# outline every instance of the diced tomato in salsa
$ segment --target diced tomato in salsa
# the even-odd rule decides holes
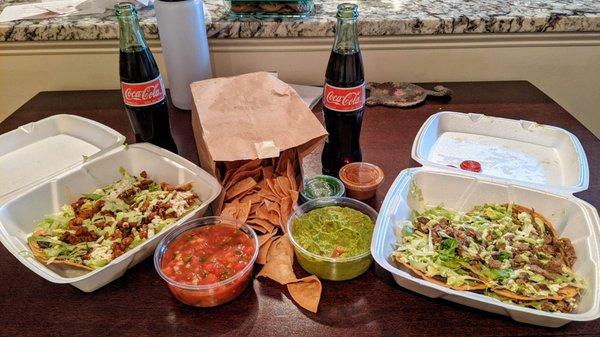
[[[239,229],[221,224],[216,224],[199,227],[186,232],[176,239],[167,249],[162,259],[162,271],[170,279],[179,283],[193,285],[207,285],[228,279],[243,269],[252,259],[254,252],[254,243],[250,236]]]

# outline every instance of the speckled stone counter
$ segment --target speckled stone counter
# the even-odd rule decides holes
[[[600,0],[524,0],[516,1],[494,0],[376,0],[343,1],[339,0],[315,0],[315,11],[311,18],[299,21],[236,21],[228,19],[226,3],[222,0],[205,0],[207,30],[210,38],[224,38],[320,37],[333,35],[336,6],[342,2],[358,2],[361,13],[359,31],[362,36],[377,36],[480,33],[526,33],[549,32],[600,32]],[[43,20],[28,20],[0,23],[0,41],[20,41],[97,40],[118,39],[118,27],[113,10],[101,14],[82,16],[73,16]],[[140,21],[146,37],[152,39],[159,37],[153,8],[139,10]],[[8,5],[33,1],[29,0],[0,0],[0,10]]]

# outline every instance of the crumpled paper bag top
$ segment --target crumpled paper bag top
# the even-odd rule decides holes
[[[268,72],[257,72],[231,77],[210,79],[192,83],[191,88],[195,106],[194,112],[199,116],[203,137],[213,161],[232,161],[262,158],[277,157],[280,151],[299,146],[318,139],[324,138],[328,133],[294,89]]]

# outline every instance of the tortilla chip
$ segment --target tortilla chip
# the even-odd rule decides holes
[[[251,202],[247,201],[245,202],[240,202],[239,205],[238,213],[236,218],[240,221],[245,223],[247,220],[249,216],[251,207]]]
[[[484,290],[488,288],[486,284],[482,281],[481,285],[470,286],[465,284],[461,286],[451,286],[435,278],[427,276],[426,274],[407,263],[397,262],[405,267],[418,276],[423,279],[432,283],[448,288],[456,290],[468,291],[473,290]]]
[[[90,271],[95,270],[83,264],[76,263],[71,261],[56,259],[51,262],[50,263],[43,252],[43,249],[34,241],[28,240],[28,244],[34,257],[39,261],[45,265],[51,265],[49,264],[58,265],[64,265]]]
[[[288,161],[293,165],[296,158],[296,154],[295,149],[292,148],[281,152],[276,166],[274,171],[281,175],[285,175],[287,170]]]
[[[258,184],[256,182],[252,177],[249,177],[237,183],[227,190],[225,198],[226,200],[230,200],[239,195],[251,189]]]
[[[237,167],[227,167],[228,171],[227,172],[232,174],[228,177],[231,179],[237,174],[241,172],[251,171],[255,170],[261,166],[261,161],[260,159],[256,159],[254,160],[248,161]],[[226,186],[230,187],[230,186],[234,184],[228,184],[226,183],[230,182],[225,179],[223,181],[224,188]],[[238,163],[240,162],[235,162]],[[227,162],[226,165],[228,164]]]
[[[319,279],[314,275],[313,275],[300,279],[296,282],[287,284],[287,288],[289,292],[292,297],[300,306],[309,311],[316,313],[318,308],[319,303],[322,290],[322,285]]]
[[[248,223],[249,226],[254,230],[263,234],[267,233],[267,231],[264,227],[256,225],[250,224]]]
[[[261,198],[271,201],[276,202],[280,201],[279,200],[279,198],[272,192],[266,188],[265,189],[261,189],[258,193]]]
[[[282,176],[278,176],[275,181],[278,186],[282,191],[284,195],[288,195],[290,190],[292,190],[292,188],[290,184],[290,182],[287,177]]]
[[[555,300],[559,301],[568,298],[572,298],[578,295],[579,291],[576,287],[567,286],[562,288],[558,292],[558,294],[541,298],[542,299],[546,299]],[[520,301],[531,301],[540,300],[540,298],[533,297],[521,295],[505,289],[491,289],[497,294],[504,297]]]
[[[281,236],[274,236],[272,237],[271,237],[259,247],[259,253],[256,262],[257,263],[264,265],[266,263],[267,259],[267,254],[273,242],[279,238]]]
[[[287,237],[288,236],[283,236],[272,242],[266,257],[266,262],[264,266],[257,276],[267,277],[283,285],[293,282],[297,280],[292,267],[293,263],[294,253],[293,248]]]
[[[286,176],[289,181],[291,190],[298,191],[298,185],[296,179],[296,174],[295,174],[293,166],[288,162],[286,170]]]
[[[237,199],[232,202],[225,205],[225,206],[221,212],[221,216],[226,216],[235,219],[237,219],[239,210],[240,209],[239,202]]]
[[[261,196],[258,194],[259,193],[255,191],[242,197],[240,200],[241,203],[247,202],[251,202],[249,203],[252,204],[260,203],[262,200]]]
[[[262,171],[260,167],[250,171],[240,171],[232,175],[230,180],[228,181],[227,185],[224,185],[225,189],[227,190],[237,183],[247,178],[252,178],[256,180],[259,180],[262,173]]]
[[[259,245],[259,247],[265,244],[269,239],[275,235],[275,232],[270,232],[270,233],[263,235],[261,235],[257,237]]]
[[[273,232],[275,228],[275,225],[266,220],[259,218],[250,218],[247,222],[252,225],[253,224],[259,226],[263,228],[268,232]]]
[[[263,179],[268,179],[272,178],[274,174],[274,170],[273,166],[271,166],[261,167],[262,171]]]
[[[292,208],[293,206],[293,205],[297,204],[299,197],[299,192],[297,190],[293,190],[289,192],[292,199]]]

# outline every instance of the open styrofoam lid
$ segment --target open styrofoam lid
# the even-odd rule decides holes
[[[82,117],[65,114],[60,114],[27,124],[7,133],[0,135],[0,200],[15,192],[51,177],[88,159],[115,148],[124,142],[125,137],[111,128],[94,121]]]
[[[578,139],[571,133],[561,128],[538,124],[534,122],[486,116],[481,114],[450,112],[440,112],[430,117],[423,125],[417,135],[412,147],[412,157],[424,166],[433,167],[444,170],[459,171],[465,174],[486,177],[494,180],[558,192],[574,193],[588,188],[589,180],[589,168],[585,153]],[[460,169],[460,163],[465,160],[474,160],[480,163],[482,168],[479,174]]]

